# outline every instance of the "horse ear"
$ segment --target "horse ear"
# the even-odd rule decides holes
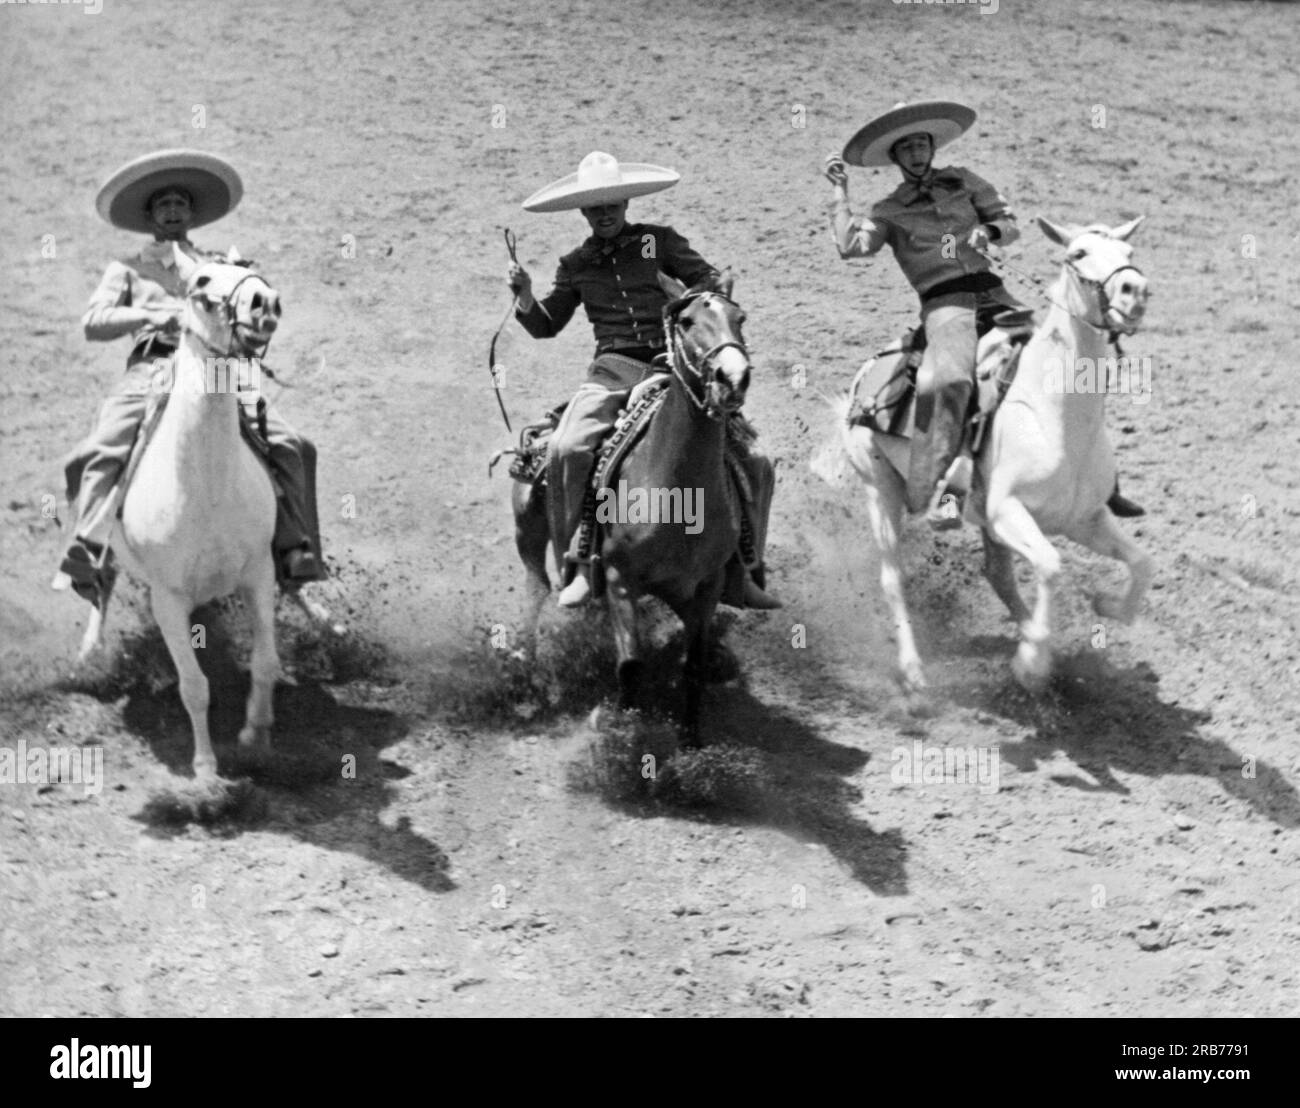
[[[670,301],[674,301],[681,298],[687,291],[686,286],[680,281],[659,270],[657,275],[660,286]]]
[[[1124,224],[1111,230],[1111,237],[1126,242],[1146,218],[1143,214]]]
[[[1042,216],[1037,216],[1036,221],[1046,236],[1058,245],[1065,246],[1076,236],[1070,233],[1068,228],[1059,226]]]
[[[736,279],[729,266],[714,282],[714,290],[726,298],[730,299],[735,280]]]

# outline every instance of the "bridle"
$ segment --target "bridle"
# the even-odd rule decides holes
[[[1137,267],[1127,262],[1118,266],[1102,279],[1090,278],[1081,271],[1075,261],[1067,256],[1065,262],[1080,284],[1091,290],[1096,299],[1102,322],[1098,324],[1086,319],[1081,321],[1099,330],[1104,330],[1109,332],[1111,342],[1116,343],[1119,332],[1113,329],[1108,321],[1111,306],[1110,299],[1105,288],[1116,275],[1129,269],[1141,277],[1145,277]]]
[[[182,333],[192,334],[209,353],[219,357],[227,358],[234,354],[241,356],[260,358],[271,343],[269,338],[259,344],[249,342],[244,332],[252,329],[250,325],[239,321],[236,316],[235,300],[238,292],[243,283],[255,278],[266,284],[265,278],[250,269],[233,286],[217,305],[230,331],[232,338],[231,349],[223,351],[209,343],[204,336],[186,326]],[[189,295],[188,299],[197,300],[202,294],[197,292]]]
[[[728,339],[718,343],[696,356],[693,363],[676,322],[678,317],[692,302],[705,296],[713,296],[734,307],[738,307],[734,301],[720,292],[707,290],[688,294],[668,304],[664,310],[665,342],[671,352],[670,364],[672,372],[682,385],[693,404],[711,420],[722,420],[728,413],[712,401],[708,382],[716,372],[715,358],[723,350],[734,347],[749,361],[749,354],[744,342],[734,339]],[[695,389],[687,378],[688,373],[698,385],[704,397],[697,395]]]
[[[1048,285],[1043,280],[1012,265],[1004,259],[994,256],[990,251],[979,251],[984,258],[994,265],[1014,274],[1022,280],[1034,286],[1049,303],[1063,311],[1068,315],[1094,329],[1107,332],[1109,341],[1119,349],[1118,339],[1120,332],[1114,330],[1107,320],[1111,305],[1105,289],[1111,279],[1121,272],[1131,270],[1141,277],[1145,277],[1140,269],[1130,263],[1120,265],[1104,278],[1099,280],[1086,276],[1079,268],[1076,262],[1067,255],[1063,262],[1083,287],[1092,291],[1100,311],[1101,323],[1096,323],[1084,316],[1078,315],[1065,306],[1052,299]]]

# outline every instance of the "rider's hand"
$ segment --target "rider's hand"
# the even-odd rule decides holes
[[[516,262],[511,264],[508,269],[508,283],[515,294],[519,299],[522,307],[527,308],[533,300],[531,277],[525,268]]]
[[[971,248],[982,253],[987,251],[991,244],[991,240],[988,229],[985,225],[979,225],[973,229],[968,238],[967,245]]]
[[[840,156],[836,154],[829,155],[824,164],[823,173],[833,186],[847,190],[848,178],[846,164]]]
[[[155,329],[164,334],[174,335],[180,331],[181,323],[181,314],[178,309],[161,308],[148,311],[148,321]]]

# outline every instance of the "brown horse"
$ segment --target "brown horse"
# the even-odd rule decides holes
[[[697,744],[709,629],[741,531],[741,504],[725,458],[728,418],[741,410],[750,380],[751,363],[740,330],[745,314],[731,298],[732,279],[728,277],[696,286],[665,305],[665,326],[670,342],[670,378],[667,395],[646,431],[628,452],[614,480],[629,505],[639,494],[642,502],[693,506],[695,518],[662,519],[643,521],[644,512],[597,512],[597,528],[617,651],[621,708],[636,706],[641,664],[637,628],[637,600],[652,595],[669,605],[683,623],[687,650],[684,674],[685,698],[682,726],[688,744]],[[527,631],[534,637],[540,608],[552,589],[546,566],[546,549],[550,539],[543,484],[532,485],[517,482],[513,494],[517,547],[527,572],[531,601]]]

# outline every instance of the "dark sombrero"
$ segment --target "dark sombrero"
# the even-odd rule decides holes
[[[223,217],[236,207],[242,196],[242,182],[236,170],[222,158],[206,152],[186,149],[170,149],[149,154],[128,163],[112,174],[100,189],[96,199],[97,212],[108,222],[119,228],[148,234],[153,231],[146,205],[153,194],[166,187],[179,187],[190,195],[193,205],[195,227],[211,223]]]
[[[869,122],[856,133],[845,146],[842,156],[844,161],[853,165],[869,167],[891,165],[889,150],[901,138],[914,133],[931,134],[935,151],[953,141],[968,129],[976,120],[976,112],[969,107],[950,101],[923,101],[910,104],[900,104]]]

